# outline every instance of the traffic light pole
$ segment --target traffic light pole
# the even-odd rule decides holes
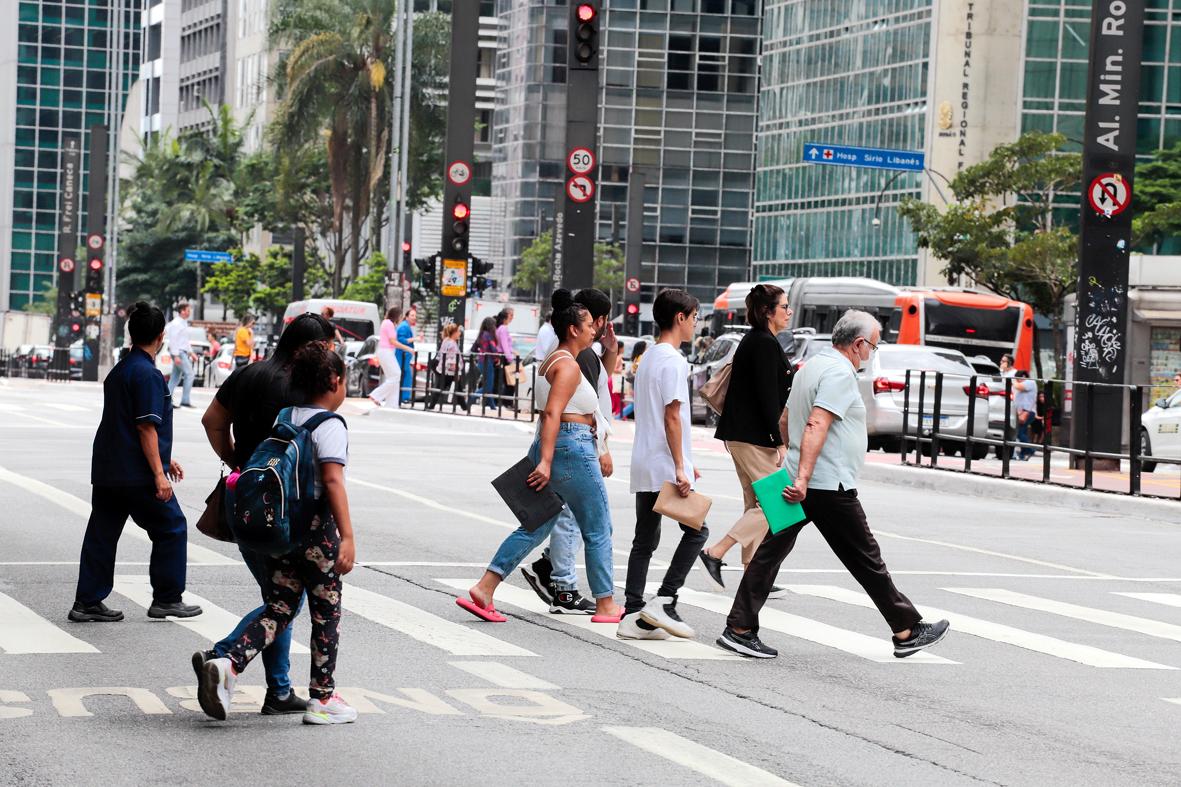
[[[640,306],[641,256],[643,239],[645,174],[633,165],[629,176],[628,187],[627,220],[625,239],[625,276],[623,330],[624,335],[640,336],[640,323],[639,314]]]
[[[594,245],[596,234],[598,159],[597,137],[599,102],[599,31],[602,20],[600,3],[596,0],[569,3],[568,38],[566,151],[566,178],[563,209],[555,221],[555,261],[554,278],[567,288],[573,290],[594,286]],[[559,242],[558,233],[564,236]]]
[[[81,142],[77,136],[66,136],[62,138],[61,169],[59,188],[59,230],[57,264],[58,275],[57,286],[56,322],[54,328],[55,361],[63,364],[71,341],[70,324],[71,297],[75,288],[77,260],[79,191],[81,183],[80,168]]]
[[[443,205],[443,221],[442,278],[439,303],[439,327],[451,322],[464,324],[468,278],[469,237],[476,113],[475,108],[478,44],[479,0],[455,0],[452,6],[452,22],[446,141]]]
[[[102,321],[105,272],[108,142],[107,126],[94,124],[90,129],[87,207],[87,264],[85,272],[85,292],[83,372],[83,381],[98,381],[99,352]],[[198,300],[202,297],[198,290]]]

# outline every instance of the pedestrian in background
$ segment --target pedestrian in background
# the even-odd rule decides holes
[[[396,353],[400,350],[408,350],[413,353],[413,348],[402,343],[398,338],[398,325],[402,315],[402,307],[390,307],[380,327],[377,356],[382,371],[383,379],[382,383],[368,395],[370,400],[376,407],[384,406],[400,387],[401,369]]]
[[[792,314],[784,290],[776,285],[760,284],[752,288],[746,299],[746,317],[751,328],[735,351],[728,390],[714,437],[722,440],[733,461],[743,493],[744,513],[720,540],[701,552],[701,559],[710,582],[718,592],[724,589],[722,557],[736,544],[741,545],[742,563],[748,565],[769,527],[752,488],[752,483],[774,472],[782,463],[786,451],[785,438],[780,429],[780,417],[787,399],[791,374],[776,335],[787,328]],[[775,594],[785,592],[776,587]]]
[[[194,377],[194,367],[197,357],[192,348],[189,323],[190,307],[188,303],[182,302],[176,308],[176,317],[166,325],[165,332],[168,349],[172,359],[172,369],[168,387],[170,405],[178,383],[183,379],[182,397],[180,407],[193,407],[191,400],[191,393]]]
[[[338,353],[343,353],[343,346],[344,340],[340,330],[333,321],[335,314],[334,308],[329,305],[324,305],[321,310],[321,316],[333,326],[334,333],[334,337],[337,347]]]
[[[418,313],[416,307],[410,306],[404,319],[398,324],[396,335],[398,343],[395,351],[396,359],[400,371],[401,383],[400,401],[404,403],[411,401],[415,379],[413,367],[416,353],[415,346],[415,331]]]
[[[625,381],[633,387],[632,401],[622,406],[619,416],[625,420],[633,417],[635,408],[634,403],[635,396],[634,387],[637,376],[640,363],[647,349],[648,345],[646,341],[641,340],[636,342],[633,348],[633,353],[627,374],[625,376]],[[626,386],[622,386],[626,391]]]
[[[149,534],[152,544],[149,573],[153,593],[148,617],[191,617],[202,614],[199,606],[183,604],[187,563],[187,523],[173,492],[172,483],[184,479],[182,466],[172,458],[172,410],[166,382],[154,362],[164,342],[165,317],[159,309],[144,302],[135,303],[128,316],[128,329],[133,347],[113,368],[103,382],[104,410],[94,439],[91,465],[92,509],[82,545],[75,601],[67,617],[74,622],[110,622],[123,620],[123,612],[109,608],[104,602],[113,589],[117,545],[128,516]]]
[[[306,405],[306,395],[291,384],[291,368],[297,351],[313,342],[331,342],[334,334],[333,326],[320,315],[306,313],[297,316],[284,330],[270,359],[235,371],[219,389],[202,418],[202,424],[211,447],[226,466],[236,471],[245,466],[256,449],[270,435],[279,412],[286,407]],[[267,688],[262,707],[263,715],[279,715],[306,712],[306,701],[293,691],[289,675],[291,632],[289,628],[275,635],[274,641],[262,651]],[[263,605],[244,616],[235,629],[210,649],[193,655],[193,666],[199,680],[203,664],[210,659],[224,657],[238,637],[265,612],[266,565],[264,556],[240,547],[244,562],[263,593]],[[302,600],[295,603],[296,612]]]
[[[1029,443],[1031,435],[1031,423],[1036,416],[1037,406],[1037,385],[1025,370],[1017,370],[1014,374],[1014,380],[1012,384],[1013,396],[1013,406],[1017,413],[1017,442],[1022,443]],[[1024,445],[1018,449],[1018,460],[1027,461],[1035,452],[1035,448]]]
[[[1013,363],[1013,356],[1008,353],[1004,353],[1001,357],[998,365],[1003,378],[1013,377],[1016,373]]]
[[[342,577],[354,568],[355,546],[345,482],[345,468],[348,463],[348,432],[343,417],[335,416],[323,421],[310,432],[316,459],[315,498],[319,508],[296,547],[280,557],[260,556],[264,563],[263,586],[266,608],[235,639],[224,656],[204,661],[199,672],[198,701],[207,715],[224,721],[228,714],[238,674],[289,627],[306,592],[311,620],[311,666],[308,698],[302,722],[319,725],[355,722],[358,713],[335,692],[334,675],[338,653],[341,611]],[[346,397],[345,367],[341,358],[333,350],[331,342],[312,342],[296,350],[291,368],[291,386],[307,395],[306,406],[294,407],[290,422],[298,427],[326,412],[336,413]]]
[[[708,537],[708,529],[680,524],[681,536],[654,600],[644,601],[649,564],[660,540],[662,516],[653,509],[664,483],[672,482],[681,496],[687,498],[700,475],[693,464],[688,362],[679,350],[681,344],[692,339],[697,317],[698,301],[684,291],[665,289],[656,296],[651,310],[660,336],[636,376],[634,389],[635,433],[631,461],[631,491],[635,496],[636,525],[626,575],[626,607],[616,635],[624,639],[664,639],[671,635],[690,639],[696,632],[677,614],[677,596]]]
[[[619,622],[622,609],[614,602],[611,518],[604,478],[598,459],[597,443],[604,438],[605,419],[597,392],[574,359],[593,344],[597,330],[589,309],[575,302],[567,289],[554,291],[552,323],[561,343],[542,363],[535,384],[535,396],[542,411],[529,459],[537,465],[528,478],[529,486],[538,491],[549,486],[568,504],[584,540],[588,578],[595,601],[596,622]],[[531,532],[520,526],[504,540],[480,581],[469,590],[469,599],[456,599],[459,606],[488,621],[505,622],[494,606],[494,591],[531,551],[547,538],[562,513]]]
[[[504,397],[515,397],[517,388],[518,360],[510,330],[510,325],[514,318],[516,312],[510,307],[506,307],[499,312],[496,318],[496,336],[497,344],[503,357],[503,379],[499,381],[500,391]]]
[[[255,317],[247,313],[240,319],[240,324],[235,333],[235,347],[233,356],[234,368],[240,368],[249,364],[253,355],[255,341],[253,327],[255,323]]]
[[[459,388],[463,370],[462,353],[458,340],[461,331],[458,323],[448,323],[442,330],[442,340],[435,361],[435,371],[437,375],[437,383],[427,403],[427,409],[433,409],[439,402],[443,394],[455,385],[457,390],[450,398],[453,403],[457,397],[462,400],[462,392]],[[462,406],[467,409],[466,402],[462,402]]]
[[[716,643],[724,649],[755,658],[775,658],[779,653],[760,641],[758,615],[774,587],[776,576],[806,523],[813,522],[833,552],[869,596],[892,630],[895,657],[907,657],[942,640],[949,628],[946,620],[926,624],[911,602],[896,588],[885,565],[857,495],[858,478],[867,450],[866,409],[860,394],[857,373],[871,357],[881,339],[881,326],[873,315],[850,309],[838,321],[831,334],[832,345],[809,360],[793,383],[790,399],[781,419],[789,440],[785,466],[793,484],[783,491],[784,500],[801,504],[807,520],[774,534],[768,532],[743,574],[723,633]]]
[[[485,407],[489,409],[499,409],[499,402],[495,394],[498,384],[498,377],[502,364],[500,347],[496,337],[496,323],[494,318],[486,317],[481,323],[479,332],[471,348],[475,362],[480,371],[480,381],[468,406],[475,407],[482,394]]]

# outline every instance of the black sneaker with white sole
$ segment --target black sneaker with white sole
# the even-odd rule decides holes
[[[560,590],[551,584],[550,589],[553,594],[553,598],[549,608],[550,614],[570,614],[593,615],[595,611],[595,604],[581,596],[578,590]]]
[[[790,591],[784,587],[776,585],[772,585],[771,589],[768,595],[768,599],[778,599],[786,597]]]
[[[919,622],[912,627],[910,636],[905,640],[900,640],[896,637],[892,637],[894,648],[894,655],[898,658],[904,658],[936,644],[943,640],[949,631],[950,626],[948,620],[940,620],[934,623]]]
[[[202,671],[204,663],[212,659],[217,658],[216,653],[212,650],[205,650],[203,651],[197,651],[192,654],[191,661],[192,665],[198,681],[202,679]]]
[[[307,701],[289,689],[285,697],[280,697],[274,690],[268,689],[261,710],[262,715],[279,715],[304,714],[307,708]]]
[[[716,643],[721,647],[744,656],[755,658],[769,659],[778,657],[778,651],[764,644],[754,632],[739,634],[727,626],[722,636],[717,639]]]
[[[709,582],[717,592],[725,591],[725,587],[722,575],[722,568],[726,565],[721,559],[715,558],[710,555],[703,549],[699,556],[706,574]]]
[[[537,570],[537,564],[543,561],[538,561],[532,566],[522,566],[520,570],[525,579],[528,584],[543,602],[548,605],[553,603],[553,595],[551,591],[548,571],[544,575]]]

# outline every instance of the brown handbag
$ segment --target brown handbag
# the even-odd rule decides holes
[[[722,413],[730,382],[732,369],[732,361],[722,366],[716,374],[700,387],[699,391],[709,407],[718,414]]]
[[[226,479],[222,476],[206,500],[206,508],[196,523],[197,529],[202,533],[216,540],[234,543],[234,538],[229,528],[225,507],[225,497]]]

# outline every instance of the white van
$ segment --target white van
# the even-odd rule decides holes
[[[283,318],[284,327],[301,314],[310,312],[318,314],[327,306],[333,309],[334,315],[331,321],[338,329],[345,341],[361,341],[378,332],[381,320],[381,314],[375,303],[327,298],[316,298],[292,303],[287,306]]]

